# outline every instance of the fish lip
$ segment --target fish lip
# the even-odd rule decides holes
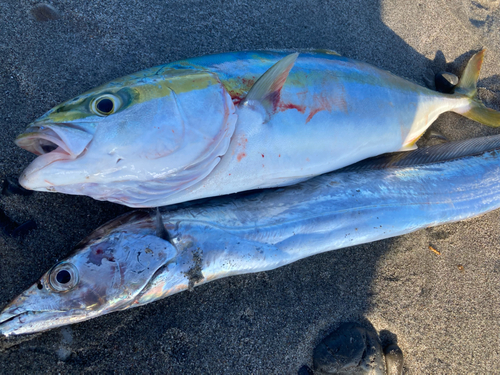
[[[7,337],[14,335],[18,335],[31,334],[56,328],[62,325],[70,324],[63,319],[71,312],[69,311],[64,311],[52,310],[48,311],[42,310],[43,311],[24,310],[17,313],[11,313],[7,310],[0,313],[0,335]],[[44,315],[46,315],[46,319],[44,319]]]
[[[19,178],[19,183],[28,190],[43,190],[52,189],[52,183],[44,179],[40,180],[38,174],[40,172],[50,165],[56,162],[63,161],[74,160],[84,155],[93,139],[95,131],[90,125],[92,121],[68,122],[55,122],[44,120],[37,120],[30,124],[26,130],[17,137],[15,141],[16,145],[38,156],[25,169]],[[55,147],[48,151],[44,146]]]
[[[9,323],[13,323],[16,318],[20,319],[19,323],[23,323],[21,320],[23,316],[26,316],[30,314],[35,314],[39,312],[29,311],[25,311],[15,314],[10,313],[7,311],[8,312],[4,312],[0,313],[0,335],[7,337],[12,336],[10,335],[15,335],[16,330],[14,329],[9,329]]]
[[[39,186],[34,185],[32,181],[32,177],[45,168],[55,162],[60,161],[69,160],[73,159],[72,156],[59,148],[49,153],[45,154],[39,156],[27,166],[20,176],[18,180],[20,185],[29,190],[43,190],[50,189],[52,185],[49,181],[45,181],[45,185]]]
[[[93,136],[94,134],[84,127],[84,126],[77,123],[63,122],[57,122],[47,121],[35,121],[28,126],[26,130],[17,136],[14,142],[18,146],[38,156],[46,154],[51,152],[44,152],[36,141],[42,140],[46,140],[51,142],[58,146],[62,150],[69,154],[72,154],[72,152],[58,133],[51,128],[53,127],[66,128],[71,129],[89,134]]]

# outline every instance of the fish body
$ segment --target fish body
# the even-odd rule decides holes
[[[152,214],[145,211],[135,211],[120,217],[100,228],[79,244],[72,254],[49,271],[35,284],[5,307],[0,316],[0,334],[7,335],[36,332],[145,304],[210,281],[233,275],[270,270],[322,252],[365,243],[408,233],[419,229],[470,218],[500,207],[500,135],[435,146],[404,154],[371,160],[285,188],[264,191],[237,197],[223,197],[199,204],[186,204],[164,209],[161,214]]]
[[[111,82],[60,105],[33,123],[17,140],[18,145],[40,155],[20,176],[20,184],[29,189],[85,195],[134,207],[152,207],[254,189],[289,185],[379,154],[413,148],[416,141],[440,114],[451,110],[472,118],[471,103],[484,51],[473,56],[466,70],[464,84],[452,95],[437,93],[367,64],[330,53],[304,51],[290,55],[289,51],[258,51],[221,54],[184,60],[149,69]],[[476,120],[494,126],[500,123],[497,112],[491,110],[484,116],[475,115]]]

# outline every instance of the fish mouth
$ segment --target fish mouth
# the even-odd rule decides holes
[[[0,335],[3,335],[7,337],[16,333],[16,328],[23,324],[27,320],[24,318],[30,314],[37,314],[35,313],[26,311],[24,312],[15,314],[8,312],[2,312],[0,315]]]
[[[65,154],[75,158],[83,152],[93,138],[93,134],[84,127],[74,123],[55,123],[43,121],[41,122],[36,121],[29,126],[26,131],[21,134],[16,138],[15,143],[20,147],[39,156],[49,154],[55,151],[62,155]]]
[[[86,315],[82,315],[71,311],[29,311],[11,312],[7,309],[0,313],[0,335],[7,337],[14,335],[30,334],[40,332],[89,319]]]
[[[34,321],[36,316],[44,312],[30,311],[26,311],[18,313],[12,313],[8,311],[0,313],[0,335],[7,337],[14,335],[26,333],[33,333],[39,331],[35,329],[30,330],[27,326],[30,326],[30,321]]]
[[[15,140],[16,145],[38,156],[24,171],[19,181],[26,189],[37,190],[39,182],[37,182],[35,177],[38,172],[54,162],[74,160],[83,155],[93,138],[94,134],[94,130],[92,126],[85,126],[90,124],[62,123],[56,123],[45,121],[35,121],[21,134]],[[42,187],[48,188],[44,183]]]

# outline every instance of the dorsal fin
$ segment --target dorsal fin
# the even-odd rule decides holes
[[[279,94],[281,89],[286,81],[287,77],[295,62],[299,54],[297,53],[293,53],[280,60],[276,63],[259,78],[251,88],[245,98],[239,105],[248,105],[249,102],[256,101],[260,103],[265,109],[268,114],[271,114],[275,109],[280,98]]]
[[[167,241],[173,245],[174,245],[170,236],[164,225],[162,217],[159,211],[159,209],[157,206],[156,211],[155,222],[156,236],[161,238],[166,241]]]

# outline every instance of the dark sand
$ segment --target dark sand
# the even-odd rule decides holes
[[[316,344],[342,322],[358,321],[373,325],[385,341],[396,339],[406,356],[405,374],[480,374],[497,372],[500,367],[500,225],[499,210],[479,218],[421,231],[401,237],[315,256],[274,271],[223,279],[146,306],[40,334],[0,341],[0,373],[53,373],[108,372],[127,373],[295,374],[303,364],[312,365],[312,351]],[[52,1],[61,18],[44,22],[50,15],[31,12],[37,1],[0,0],[0,119],[2,131],[0,142],[0,176],[17,176],[34,157],[14,145],[13,140],[27,124],[60,102],[114,78],[163,63],[187,57],[234,50],[273,48],[329,48],[423,84],[430,70],[458,72],[470,55],[484,46],[489,49],[481,75],[479,95],[491,108],[500,109],[499,0],[436,0],[432,1],[396,0],[279,1],[166,1],[154,0]],[[0,307],[24,290],[96,227],[129,209],[87,198],[35,192],[32,196],[0,197],[0,208],[19,223],[33,218],[39,227],[20,239],[0,238]],[[457,115],[448,113],[440,117],[432,127],[452,140],[497,133]],[[428,250],[429,244],[441,252],[440,256]]]

